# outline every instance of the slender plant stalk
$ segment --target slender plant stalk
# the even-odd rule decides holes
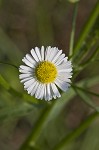
[[[79,87],[75,85],[70,85],[73,87],[85,92],[95,96],[98,97],[99,97],[99,94],[97,93],[92,92],[81,87]]]
[[[73,89],[74,87],[74,90],[77,94],[85,103],[96,111],[99,112],[99,108],[95,103],[90,96],[91,95],[91,94],[99,97],[99,94],[95,93],[93,93],[89,91],[87,93],[87,89],[86,92],[83,88],[75,87],[74,85]],[[90,95],[88,94],[90,93]]]
[[[31,134],[30,132],[29,138],[28,136],[25,142],[24,142],[20,149],[21,150],[29,150],[29,147],[33,147],[30,149],[34,149],[36,145],[36,142],[39,136],[43,130],[48,121],[50,117],[51,113],[53,114],[52,111],[53,113],[53,109],[57,111],[58,109],[58,113],[59,113],[64,106],[64,102],[66,105],[66,101],[67,102],[75,95],[77,94],[74,92],[73,93],[73,95],[71,91],[68,98],[68,94],[67,96],[67,100],[66,97],[66,96],[67,95],[61,96],[65,98],[65,100],[63,99],[60,103],[60,99],[59,101],[52,101],[54,102],[50,105],[52,106],[46,107],[48,108],[44,110],[37,122],[33,128]],[[97,78],[94,78],[94,80],[92,79],[90,80],[90,84],[88,84],[88,88],[89,87],[96,84],[97,80]],[[82,81],[78,84],[76,84],[80,86],[81,85],[85,82],[83,81]],[[70,89],[73,91],[74,91],[75,90]],[[59,107],[57,106],[58,104],[59,106]],[[60,108],[61,106],[61,109]]]
[[[20,150],[27,150],[32,147],[33,148],[35,148],[36,144],[35,138],[36,140],[39,135],[41,131],[41,129],[44,125],[44,121],[45,121],[50,111],[51,107],[46,107],[48,108],[45,108],[37,122],[35,126],[35,129],[33,129],[29,137],[28,136],[28,140],[27,138],[25,142],[21,147]]]
[[[74,131],[68,135],[55,147],[54,148],[53,150],[63,150],[64,147],[66,150],[66,147],[70,141],[74,140],[76,138],[80,135],[82,134],[80,133],[83,133],[89,126],[96,118],[99,114],[99,113],[96,112],[90,116],[76,129]]]
[[[87,61],[80,65],[79,66],[75,72],[75,73],[73,77],[73,82],[74,80],[80,73],[80,72],[93,62],[98,60],[96,59],[95,59],[97,55],[99,52],[99,47],[96,48],[96,49]]]
[[[75,59],[75,54],[77,54],[82,46],[84,42],[84,41],[88,35],[96,20],[99,15],[99,2],[98,0],[90,16],[83,29],[78,40],[76,45],[74,49],[74,53],[73,54]]]
[[[17,69],[19,68],[15,65],[8,63],[4,62],[0,62],[0,64],[9,65]]]
[[[69,57],[71,57],[73,53],[74,43],[75,30],[76,24],[77,15],[78,9],[78,3],[77,1],[74,5],[73,18],[72,23],[72,27],[70,41],[70,46],[69,51],[70,49],[69,53]]]
[[[99,52],[99,45],[96,49],[87,61],[80,65],[82,66],[79,66],[83,69],[84,68],[90,64],[90,62],[96,61],[95,60],[95,59],[97,55]]]

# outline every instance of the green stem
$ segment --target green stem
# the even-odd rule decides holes
[[[83,29],[81,33],[77,43],[74,49],[74,51],[73,55],[77,54],[82,46],[84,42],[84,41],[88,35],[96,20],[99,15],[99,2],[98,0],[90,16]]]
[[[70,40],[70,46],[69,50],[70,48],[69,55],[71,57],[73,53],[74,41],[75,31],[76,21],[78,9],[78,3],[77,1],[74,5],[73,18],[72,24],[72,28]]]
[[[71,86],[85,92],[95,96],[98,97],[99,97],[99,94],[92,92],[81,87],[76,86],[72,84]]]
[[[9,63],[1,62],[0,63],[0,64],[9,65],[17,69],[19,68],[15,65]]]
[[[77,66],[77,70],[76,67],[75,68],[76,69],[75,72],[73,76],[73,82],[74,80],[80,73],[80,72],[93,62],[97,60],[96,58],[95,60],[95,58],[99,52],[99,47],[96,48],[96,49],[87,61],[80,65],[79,66],[78,68]]]
[[[49,107],[46,107],[42,113],[35,126],[35,129],[33,129],[29,137],[28,136],[28,140],[27,138],[25,142],[21,147],[20,150],[29,150],[29,147],[31,150],[31,146],[33,148],[35,148],[36,144],[36,140],[40,134],[41,132],[41,128],[44,128],[44,122],[46,119],[50,111],[50,107],[51,109],[50,105]]]
[[[21,150],[29,150],[29,146],[31,149],[31,146],[33,150],[34,149],[36,144],[37,140],[41,133],[43,131],[47,124],[50,119],[54,119],[61,111],[68,101],[76,95],[76,94],[72,88],[67,92],[69,93],[65,93],[63,94],[61,99],[59,100],[53,101],[50,106],[46,108],[43,112],[35,125],[32,130],[29,136],[30,137],[27,137],[26,141],[25,141],[20,149]],[[99,79],[98,79],[99,77],[95,77],[95,78],[92,79],[92,77],[88,82],[88,78],[87,81],[87,86],[89,87],[96,84],[97,83]],[[86,80],[80,82],[76,85],[80,86],[84,84],[85,82],[86,84]]]
[[[65,150],[68,143],[76,138],[82,134],[80,133],[83,133],[95,119],[99,114],[96,112],[95,113],[88,117],[88,119],[87,119],[76,129],[68,135],[55,147],[54,148],[53,150],[63,150],[65,147]]]

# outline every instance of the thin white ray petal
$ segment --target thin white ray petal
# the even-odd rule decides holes
[[[44,98],[47,102],[47,95],[46,90],[47,92],[46,85],[45,83],[44,88]]]
[[[42,46],[41,49],[41,58],[43,62],[44,60],[44,46]]]
[[[38,47],[35,47],[35,51],[37,56],[40,62],[42,60],[40,50]]]
[[[32,90],[31,95],[32,97],[35,93],[39,85],[39,82],[37,80],[36,83],[33,89]]]
[[[57,96],[58,98],[62,96],[60,94],[58,90],[58,89],[54,83],[51,83],[51,87],[54,94],[53,93],[53,97],[56,99]]]
[[[26,70],[30,72],[32,72],[33,69],[27,66],[22,65],[18,68],[21,69]]]
[[[65,63],[68,62],[68,57],[65,57],[64,60]]]
[[[36,80],[34,80],[33,84],[27,88],[28,94],[31,94],[33,89],[34,88],[36,84]]]
[[[70,61],[65,63],[64,62],[56,67],[59,69],[67,69],[72,68],[71,63]]]
[[[27,60],[34,64],[35,66],[36,63],[32,56],[30,54],[26,54],[26,56]]]
[[[57,79],[70,83],[71,83],[71,80],[68,78],[64,76],[58,76]]]
[[[55,57],[58,52],[58,50],[55,46],[54,48],[51,48],[51,52],[48,58],[48,61],[52,61],[54,57]]]
[[[62,73],[67,73],[72,71],[72,68],[68,68],[70,69],[59,69],[58,72],[60,73],[64,72]]]
[[[51,50],[51,46],[48,46],[46,49],[45,61],[48,61],[49,56],[50,56],[52,48]]]
[[[22,60],[26,65],[32,68],[34,68],[34,65],[31,63],[24,57]]]
[[[42,87],[42,85],[43,84],[39,83],[38,87],[35,93],[35,97],[38,99],[40,99],[40,95]]]
[[[26,77],[31,77],[33,75],[31,74],[27,73],[29,74],[20,74],[19,77],[21,79],[28,78]]]
[[[54,58],[53,57],[52,61],[54,64],[58,59],[61,54],[62,54],[62,50],[58,51],[58,52]]]
[[[64,80],[65,80],[72,77],[72,73],[64,73],[60,72],[60,74],[59,72],[57,77],[59,77],[63,79]]]
[[[28,77],[24,79],[19,82],[23,83],[33,78],[34,77]]]
[[[44,96],[44,84],[42,84],[41,90],[39,95],[39,99],[41,99],[42,100]]]
[[[35,80],[34,78],[29,80],[24,83],[24,87],[27,88],[33,84]]]
[[[35,61],[39,62],[39,59],[34,49],[32,49],[31,52],[32,55],[35,60]]]
[[[20,69],[19,70],[20,73],[24,73],[28,74],[29,73],[33,73],[26,70]]]
[[[51,91],[50,86],[50,84],[47,84],[46,87],[47,87],[46,91],[47,95],[47,99],[48,101],[52,99]]]
[[[67,91],[67,90],[70,85],[70,84],[64,81],[57,79],[53,82],[63,91]]]
[[[64,60],[65,54],[64,54],[60,55],[60,57],[58,59],[55,63],[56,66],[61,64]]]

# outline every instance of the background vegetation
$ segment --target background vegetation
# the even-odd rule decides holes
[[[99,150],[99,114],[98,116],[99,108],[99,1],[95,0],[49,0],[0,0],[0,150]],[[73,65],[73,75],[71,88],[67,92],[62,94],[62,96],[59,100],[55,100],[48,102],[38,100],[28,95],[23,89],[23,87],[20,83],[18,69],[13,66],[6,64],[11,64],[18,67],[21,63],[22,58],[31,48],[36,46],[41,47],[42,45],[47,46],[56,46],[63,50],[69,57],[72,61]]]

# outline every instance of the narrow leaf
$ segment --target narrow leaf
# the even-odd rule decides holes
[[[81,33],[76,45],[74,49],[74,55],[73,53],[74,57],[79,51],[83,44],[85,40],[92,28],[99,14],[99,3],[98,0],[90,16],[89,17],[89,18],[86,23]]]
[[[67,144],[71,141],[78,137],[79,135],[85,131],[85,128],[86,130],[89,126],[96,118],[99,114],[97,112],[95,113],[90,116],[88,117],[90,118],[88,118],[76,129],[68,135],[59,143],[57,143],[59,144],[55,146],[53,150],[63,150],[64,147],[66,149]]]

